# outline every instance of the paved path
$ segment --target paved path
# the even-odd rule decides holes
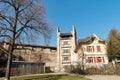
[[[84,76],[86,77],[93,80],[120,80],[120,76],[114,75],[88,75]]]
[[[84,75],[74,74],[62,72],[58,72],[60,73],[52,73],[40,74],[43,75],[66,75],[64,74],[74,76],[79,76],[88,78],[92,80],[120,80],[120,76],[114,75]]]

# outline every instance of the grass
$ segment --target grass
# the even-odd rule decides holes
[[[62,75],[37,75],[33,76],[20,76],[12,77],[11,80],[91,80],[83,77],[77,76],[76,76]],[[0,78],[0,80],[3,80],[3,78]]]

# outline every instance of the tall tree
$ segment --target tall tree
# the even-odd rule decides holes
[[[119,33],[117,29],[111,29],[110,33],[109,34],[107,46],[107,52],[109,60],[111,61],[117,58],[120,54],[120,31]]]
[[[41,34],[43,34],[45,38],[49,37],[49,36],[51,32],[51,28],[45,19],[45,10],[43,6],[41,4],[41,0],[0,0],[0,40],[6,39],[6,41],[8,41],[10,45],[9,44],[8,52],[9,56],[8,54],[8,59],[6,73],[6,80],[10,80],[10,72],[12,71],[10,71],[12,60],[12,54],[14,50],[14,46],[16,42],[21,42],[25,40],[26,41],[30,40],[34,40],[35,38],[35,36],[37,36],[36,38]]]

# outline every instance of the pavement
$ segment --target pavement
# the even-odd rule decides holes
[[[74,74],[62,72],[58,73],[48,73],[52,75],[57,74],[55,75],[60,74],[58,75],[63,74],[74,76],[79,76],[88,78],[92,80],[120,80],[120,76],[116,75],[86,75]]]
[[[37,75],[66,75],[77,76],[84,77],[88,78],[92,80],[120,80],[120,76],[116,75],[86,75],[74,74],[63,72],[59,72],[55,73],[51,73],[39,74],[34,74]]]

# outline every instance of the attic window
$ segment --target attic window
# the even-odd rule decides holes
[[[91,40],[94,41],[95,37],[92,37]]]

